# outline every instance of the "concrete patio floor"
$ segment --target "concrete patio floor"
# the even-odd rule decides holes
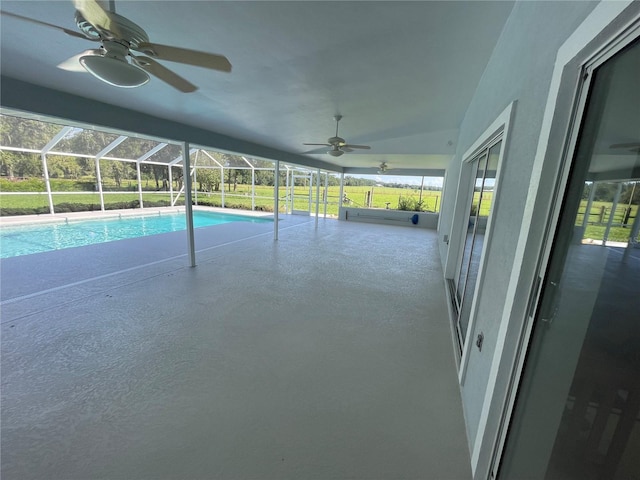
[[[232,224],[196,229],[197,268],[187,267],[185,233],[179,232],[1,260],[2,289],[2,433],[2,479],[399,479],[466,479],[471,472],[435,230],[320,220],[318,229],[309,217],[285,217],[278,241],[274,243],[271,224]]]

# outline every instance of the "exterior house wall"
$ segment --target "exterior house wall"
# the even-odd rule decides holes
[[[457,252],[449,252],[448,244],[443,241],[445,235],[462,235],[462,229],[453,222],[457,212],[465,213],[466,205],[456,205],[463,154],[507,106],[514,102],[509,135],[503,145],[504,153],[499,190],[499,200],[494,204],[492,214],[493,230],[485,252],[484,281],[478,287],[475,329],[468,338],[475,338],[475,332],[483,331],[484,344],[481,352],[474,347],[469,353],[467,369],[461,387],[470,449],[473,451],[491,365],[495,353],[497,333],[502,316],[530,180],[552,74],[558,49],[568,37],[594,8],[597,2],[516,2],[481,80],[461,126],[455,161],[450,166],[441,210],[440,239],[441,258],[445,266],[457,257]],[[452,276],[450,267],[446,273]],[[527,296],[529,291],[520,294]]]

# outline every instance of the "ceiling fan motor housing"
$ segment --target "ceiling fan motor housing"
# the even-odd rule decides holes
[[[117,27],[117,32],[109,32],[100,30],[86,20],[80,12],[76,10],[75,17],[76,23],[79,29],[88,37],[94,39],[105,39],[105,37],[122,42],[123,41],[135,49],[141,44],[149,42],[149,38],[146,32],[138,25],[126,18],[113,12],[105,12]]]

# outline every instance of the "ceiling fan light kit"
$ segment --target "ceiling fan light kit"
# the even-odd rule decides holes
[[[335,136],[329,138],[326,143],[303,143],[303,145],[314,146],[327,146],[332,148],[326,152],[329,156],[338,157],[348,152],[351,152],[355,149],[370,149],[370,146],[364,145],[358,145],[348,144],[344,138],[338,136],[338,130],[339,122],[342,118],[340,114],[334,116],[334,120],[336,121],[336,129]]]
[[[114,86],[126,88],[132,88],[141,86],[147,83],[150,78],[146,72],[130,64],[124,59],[120,59],[116,57],[106,56],[87,55],[80,57],[79,61],[86,70],[100,80]]]
[[[230,72],[232,67],[227,58],[220,55],[150,42],[147,34],[140,26],[113,11],[107,11],[95,0],[72,0],[76,8],[75,19],[79,32],[39,20],[3,11],[2,14],[20,20],[59,30],[70,36],[90,41],[102,42],[101,48],[84,52],[61,63],[58,68],[70,71],[84,71],[78,67],[78,61],[84,69],[103,82],[116,87],[133,88],[141,86],[149,82],[150,74],[174,88],[184,93],[196,91],[197,87],[155,60],[161,60],[181,63],[224,72]],[[131,51],[142,53],[149,57],[135,56]]]
[[[80,64],[90,73],[100,80],[114,86],[126,88],[131,88],[138,87],[147,83],[150,78],[148,74],[140,68],[129,63],[126,58],[127,52],[127,47],[116,42],[109,42],[105,41],[102,49],[82,56],[79,59]]]

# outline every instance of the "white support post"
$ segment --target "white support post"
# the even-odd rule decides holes
[[[606,245],[617,207],[621,193],[622,187],[622,182],[619,182],[617,188],[613,201],[606,228],[603,237],[602,246]]]
[[[95,156],[96,172],[96,178],[100,197],[101,211],[105,211],[104,198],[102,182],[100,164],[100,159],[119,145],[123,142],[129,137],[126,136],[120,136],[108,145]]]
[[[198,195],[197,176],[197,170],[195,167],[192,169],[193,175],[194,195],[195,206],[196,205],[198,205]]]
[[[198,156],[201,150],[197,150],[196,155],[196,157],[194,161],[194,165],[192,170],[193,172],[193,181],[195,188],[195,204],[198,205],[198,195],[197,174],[197,166]]]
[[[139,202],[140,208],[143,208],[143,197],[141,181],[141,175],[140,162],[139,159],[136,163],[137,180],[138,184]]]
[[[40,152],[43,166],[43,173],[45,180],[45,184],[47,192],[49,205],[50,214],[55,214],[51,187],[46,154],[68,134],[74,127],[65,126],[44,146]]]
[[[315,228],[319,227],[318,226],[319,218],[320,190],[320,180],[321,172],[319,167],[316,174],[316,195],[315,216]]]
[[[50,214],[54,214],[55,213],[52,196],[50,181],[46,156],[46,153],[42,153],[41,158],[43,166],[43,170],[48,199]]]
[[[221,166],[221,207],[225,209],[225,187],[224,170],[224,166]]]
[[[636,215],[632,227],[627,248],[627,252],[632,248],[636,248],[640,245],[636,240],[640,232],[640,206],[636,212]]]
[[[340,216],[340,210],[342,209],[344,194],[344,173],[341,173],[340,180],[339,198],[338,203],[338,213]]]
[[[289,175],[290,171],[288,167],[286,169],[285,196],[285,211],[287,215],[291,212],[291,208],[290,201],[291,203],[290,192],[290,186]]]
[[[190,151],[188,142],[183,142],[183,171],[184,185],[185,205],[186,225],[188,248],[189,266],[194,267],[196,266],[193,219],[192,202],[192,189],[190,169]]]
[[[597,182],[592,182],[591,186],[591,190],[589,194],[585,212],[584,215],[582,225],[584,231],[588,225],[588,221],[592,207],[596,189],[597,189]]]
[[[328,172],[325,172],[325,180],[324,199],[324,218],[326,218],[327,214],[328,194]]]
[[[100,157],[97,156],[95,159],[96,175],[97,184],[100,198],[101,210],[101,211],[105,212],[104,198],[103,191],[101,174],[100,165]]]
[[[275,166],[274,185],[274,240],[278,240],[278,232],[279,210],[279,183],[280,165],[280,161],[276,160]]]
[[[170,203],[172,207],[174,205],[173,192],[173,180],[172,171],[173,165],[169,164],[168,167],[169,185],[170,199]]]
[[[252,206],[251,208],[253,212],[255,209],[255,168],[251,162],[246,158],[246,157],[242,156],[241,157],[246,164],[251,168],[252,176]]]
[[[310,216],[312,208],[313,202],[313,173],[312,171],[308,171],[305,175],[305,181],[308,180],[308,212]]]
[[[255,211],[255,170],[252,166],[252,172],[251,170],[252,176],[252,211]]]
[[[140,208],[143,208],[143,198],[141,180],[141,175],[140,166],[141,162],[149,158],[159,151],[166,147],[169,144],[165,143],[160,143],[140,157],[136,159],[136,166],[138,186],[139,198]]]

